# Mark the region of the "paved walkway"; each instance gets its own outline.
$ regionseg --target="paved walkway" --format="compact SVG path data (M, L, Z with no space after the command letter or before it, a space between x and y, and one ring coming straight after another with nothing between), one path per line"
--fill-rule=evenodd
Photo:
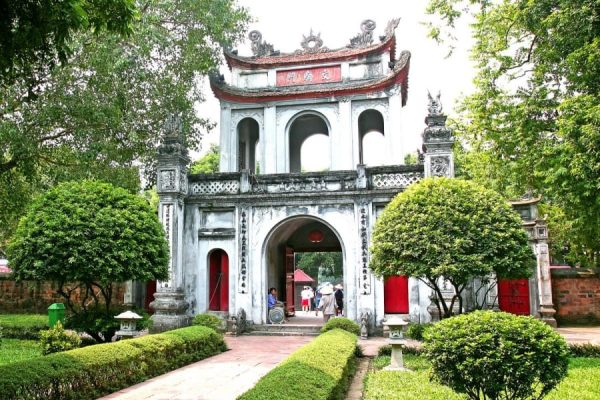
M579 344L584 343L600 344L600 327L566 327L564 328L558 328L557 331L570 343L575 343Z
M274 337L246 336L226 337L225 339L230 350L220 354L157 377L107 396L101 399L138 400L224 400L234 399L255 385L258 380L299 347L311 341L314 337L298 336Z

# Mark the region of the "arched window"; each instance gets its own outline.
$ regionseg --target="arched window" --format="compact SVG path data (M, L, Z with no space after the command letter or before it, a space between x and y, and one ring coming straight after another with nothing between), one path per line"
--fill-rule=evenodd
M383 117L379 111L372 109L363 111L358 117L359 139L359 163L369 165L382 165L382 156L385 152L384 127L384 121Z
M289 171L295 173L305 171L313 171L329 169L331 161L330 158L329 130L327 124L323 118L314 114L308 114L300 116L294 120L289 129Z
M239 144L238 145L238 171L245 169L250 170L253 174L256 170L256 161L257 147L259 136L259 127L257 122L251 118L244 118L239 122L237 127Z

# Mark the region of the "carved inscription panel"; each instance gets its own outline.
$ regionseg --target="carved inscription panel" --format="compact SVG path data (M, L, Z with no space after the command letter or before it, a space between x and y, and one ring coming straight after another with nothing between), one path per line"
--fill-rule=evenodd
M341 66L339 65L325 67L307 68L291 70L277 71L276 78L276 85L279 86L307 85L314 84L319 84L333 82L339 82L342 80L341 73Z

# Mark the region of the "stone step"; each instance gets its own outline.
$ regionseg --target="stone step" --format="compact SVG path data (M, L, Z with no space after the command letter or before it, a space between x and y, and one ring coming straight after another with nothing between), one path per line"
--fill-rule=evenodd
M254 325L249 329L253 332L288 332L309 333L313 333L318 334L323 326L319 325L310 325L288 324L267 324L263 325Z
M245 336L316 336L320 334L317 332L308 332L288 331L249 331L242 334Z

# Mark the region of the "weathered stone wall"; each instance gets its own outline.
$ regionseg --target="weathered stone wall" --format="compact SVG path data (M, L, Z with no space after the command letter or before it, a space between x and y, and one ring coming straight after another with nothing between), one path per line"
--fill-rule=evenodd
M25 281L17 282L11 279L9 275L4 276L0 275L0 313L41 313L45 314L49 305L58 302L64 302L64 299L56 293L56 284L49 282L43 282ZM115 306L123 303L125 288L125 284L118 284L113 297ZM79 301L79 295L77 291L74 296L75 301Z
M584 270L566 269L564 270L552 270L552 288L554 305L557 311L556 318L559 324L586 323L600 323L600 274Z

